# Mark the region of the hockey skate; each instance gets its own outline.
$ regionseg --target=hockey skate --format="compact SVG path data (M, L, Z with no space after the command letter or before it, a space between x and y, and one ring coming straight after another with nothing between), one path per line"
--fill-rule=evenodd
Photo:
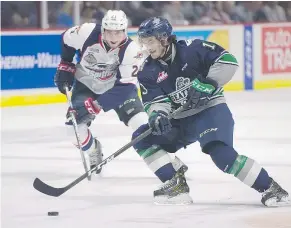
M177 171L178 171L182 166L183 168L184 173L186 173L188 169L188 166L183 163L176 155L175 157L172 161L173 168Z
M94 168L96 166L102 162L103 158L103 156L101 144L95 137L94 140L95 147L85 152L86 159L88 164L89 162L90 169ZM102 168L101 168L95 171L97 172L95 173L99 174L101 172Z
M179 170L178 170L176 174L172 179L167 181L161 185L159 189L154 191L154 203L158 205L184 205L193 203L193 201L189 194L190 189L186 181L186 179L184 175L188 168L188 167L184 165L183 164Z
M271 184L269 188L264 192L263 192L261 201L265 206L270 207L275 207L283 205L289 204L290 202L288 198L289 195L287 191L286 191L276 182L271 178Z

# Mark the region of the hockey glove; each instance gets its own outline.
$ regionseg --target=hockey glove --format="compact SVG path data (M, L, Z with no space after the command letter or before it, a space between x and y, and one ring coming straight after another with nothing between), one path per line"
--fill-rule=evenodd
M163 135L167 133L171 130L172 126L170 121L167 116L169 115L166 112L162 111L153 111L150 116L149 119L149 124L152 129L152 134L155 135Z
M65 86L68 86L69 91L72 87L74 80L74 75L76 70L75 65L75 64L69 62L61 61L61 62L58 66L58 68L55 76L54 79L55 84L58 88L60 92L64 94L66 93L65 88Z
M99 114L99 113L102 109L102 108L95 99L93 102L93 100L90 96L90 98L86 99L84 102L85 107L89 113L95 115Z
M200 80L196 78L192 83L190 89L189 89L187 98L188 98L187 104L186 106L193 109L198 108L205 105L209 102L209 97L211 97L218 86L217 82L211 79L206 79Z

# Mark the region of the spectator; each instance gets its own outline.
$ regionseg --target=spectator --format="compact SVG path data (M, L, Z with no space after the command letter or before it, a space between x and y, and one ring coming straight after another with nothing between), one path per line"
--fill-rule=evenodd
M261 11L259 12L261 12L265 15L265 19L267 19L263 22L280 22L287 21L285 12L283 8L277 4L279 3L274 1L273 2L269 1L271 2L264 2L264 5Z
M1 28L7 29L9 28L13 28L12 21L12 14L13 14L15 9L13 9L13 6L7 2L2 2L1 5Z
M199 24L228 24L232 23L232 20L231 20L229 15L223 11L222 4L222 2L214 2L212 6L212 7L209 8L208 11L205 16L204 16L199 20L196 22Z
M181 3L181 11L185 18L189 23L193 23L194 22L196 18L194 14L194 5L193 3L195 2L186 1Z
M101 21L99 21L99 18L103 16L104 14L99 8L98 6L99 2L91 2L85 1L87 2L83 2L83 5L81 11L80 18L81 24L86 23L101 23Z
M98 13L101 13L103 16L103 13L99 11L97 13L97 10L91 7L86 6L82 8L81 14L80 18L81 16L81 24L85 23L89 23L93 22L94 23L98 23L96 19Z
M203 17L207 15L207 13L212 7L212 3L210 2L204 2L200 1L202 2L193 2L194 8L193 6L193 10L194 22L195 22L199 20Z
M291 22L291 2L288 2L287 8L286 9L286 13L287 21Z
M241 21L239 21L239 17L236 13L235 8L235 2L233 1L223 1L222 3L221 1L223 11L227 14L228 14L230 18L233 22L237 22L237 23Z
M158 10L152 7L153 8L149 8L149 6L154 6L153 3L146 2L142 1L132 1L130 2L119 2L120 4L120 9L124 11L127 16L131 19L133 27L134 26L138 26L142 23L141 22L150 17L160 15L157 13L159 9Z
M88 22L93 22L100 23L106 11L110 9L121 9L128 15L129 25L138 26L147 18L154 16L164 16L171 22L176 25L195 24L227 24L235 22L243 23L264 22L276 22L291 21L291 2L278 2L276 1L270 2L252 1L237 2L231 1L214 2L206 1L172 1L117 1L82 1L81 18L81 23ZM18 1L5 1L1 3L1 28L35 28L40 26L40 2ZM73 26L73 2L53 1L48 1L48 17L50 28L59 27L67 28Z
M93 15L94 18L96 23L100 24L102 23L102 19L104 15L105 15L108 10L113 9L114 9L114 2L110 1L97 1L99 2L94 2L95 4L95 11Z
M73 2L64 2L64 3L61 8L57 18L57 27L65 28L72 27L73 25L73 20L72 16L73 8Z
M172 25L188 25L189 23L185 18L181 11L181 2L179 1L173 1L171 2L170 2L165 5L164 4L163 12L164 12L162 16L166 18Z
M242 2L235 7L235 13L237 16L239 21L243 23L248 23L257 22L258 20L258 15L257 15L261 7L262 3L263 2L258 1L254 2L250 2L246 1L247 2Z

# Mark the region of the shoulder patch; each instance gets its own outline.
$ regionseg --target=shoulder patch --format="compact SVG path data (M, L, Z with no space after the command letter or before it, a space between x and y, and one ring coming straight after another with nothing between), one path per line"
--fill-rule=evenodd
M133 57L138 60L139 60L143 58L143 53L142 52L138 52L136 56Z
M78 34L81 27L82 26L75 26L74 29L73 28L70 32L70 34L74 33Z

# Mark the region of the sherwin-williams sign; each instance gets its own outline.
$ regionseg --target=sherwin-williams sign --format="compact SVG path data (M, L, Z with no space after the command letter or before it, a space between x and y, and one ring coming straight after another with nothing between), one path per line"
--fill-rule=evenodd
M2 35L1 38L1 80L2 90L9 89L41 88L54 86L53 79L57 66L60 61L60 47L61 49L60 41L61 37L58 33L57 35Z

